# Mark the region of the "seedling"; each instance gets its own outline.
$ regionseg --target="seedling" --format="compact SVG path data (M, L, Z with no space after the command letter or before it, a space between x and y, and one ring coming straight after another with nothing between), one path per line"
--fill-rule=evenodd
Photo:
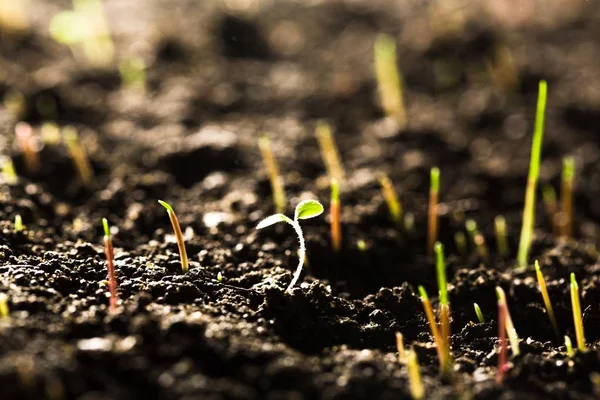
M70 126L63 127L63 138L68 149L70 155L73 162L81 183L87 187L91 187L94 182L94 172L86 152L80 141L77 131L74 127Z
M321 155L326 167L327 173L330 179L336 179L340 185L343 185L345 174L340 158L339 153L335 144L329 124L323 121L318 121L316 129L316 136L319 144Z
M560 340L560 335L557 323L551 302L549 296L546 284L545 279L541 271L538 261L536 259L535 264L535 270L539 288L542 295L543 300L552 328L556 336L557 340Z
M496 381L497 385L501 385L503 381L505 371L507 368L507 343L506 336L507 328L508 310L503 292L499 293L500 288L496 288L498 296L498 334L499 340L498 359L498 363Z
M474 303L474 309L479 323L485 323L485 320L479 305L476 303Z
M45 145L60 145L62 138L60 129L56 123L52 122L44 122L40 129L40 134L42 141Z
M0 317L3 318L8 318L10 313L8 305L8 296L4 293L0 293Z
M142 58L136 57L129 57L119 61L119 70L121 78L121 83L124 88L138 91L142 93L146 92L146 66Z
M423 286L419 286L418 288L420 295L421 300L424 310L434 341L436 345L436 349L438 356L438 360L440 365L440 369L443 370L445 365L446 365L444 348L445 348L443 339L434 314L432 306L426 291Z
M487 260L489 256L489 253L486 245L484 236L482 234L478 229L477 224L474 220L469 219L465 222L465 226L471 240L477 252L482 259Z
M28 173L33 175L38 173L40 168L40 163L38 155L39 148L36 137L31 126L25 122L18 122L15 127L15 136L24 155L25 166Z
M519 338L513 324L508 307L506 300L506 296L504 291L501 287L496 287L496 293L498 298L498 302L499 310L502 309L502 313L505 317L505 322L504 320L507 335L511 346L512 352L515 356L520 354L519 342Z
M17 214L15 217L14 226L14 231L17 232L21 232L23 229L23 223L21 215Z
M418 361L417 356L415 351L411 349L407 353L407 363L409 382L410 393L413 400L418 400L423 399L425 394L421 376L420 367Z
M332 247L335 252L339 252L341 248L342 237L341 224L341 210L339 196L339 186L337 181L334 178L331 182L331 191L330 214L330 224Z
M575 355L573 347L572 342L569 336L565 335L564 337L565 347L566 353L568 357L572 357Z
M259 147L265 167L267 171L272 191L273 200L275 207L276 213L282 213L285 211L286 199L283 176L282 178L279 168L273 153L270 140L266 133L259 138Z
M585 338L584 328L582 316L580 300L579 295L579 288L574 273L571 273L570 278L571 281L570 286L570 291L572 307L576 336L577 346L580 351L586 351Z
M356 246L359 252L364 253L367 249L368 247L366 243L363 239L359 239L356 243Z
M403 96L403 85L397 65L396 43L394 39L384 33L377 36L374 46L374 67L378 85L380 101L385 113L387 117L392 118L399 124L400 128L406 127L407 119Z
M565 157L563 160L563 164L561 188L561 210L560 237L567 239L573 236L573 192L575 169L575 162L573 157Z
M559 212L556 193L555 189L550 185L546 185L542 186L542 197L544 205L545 210L550 220L553 231L556 235L561 234L557 225L557 216Z
M293 220L283 214L275 214L267 217L258 224L256 229L262 229L280 222L285 222L291 225L294 229L298 237L300 245L299 258L299 263L291 281L286 291L290 291L299 279L305 259L306 253L305 242L299 220L308 219L316 217L323 213L324 209L322 205L316 200L306 200L299 203L296 207Z
M436 242L435 246L436 260L436 271L439 294L439 308L438 312L441 329L442 349L443 355L442 374L448 376L451 372L450 339L450 305L448 296L446 270L443 247L442 243Z
M11 186L18 184L18 177L13 163L11 157L0 157L0 163L2 167L1 170L3 179L5 183Z
M439 190L440 170L436 167L432 167L430 173L430 185L429 200L428 223L428 240L427 251L429 255L433 255L434 245L437 239L438 229L438 204Z
M105 253L107 260L107 265L109 286L110 296L110 311L114 313L116 310L118 299L117 286L117 282L115 273L114 260L114 252L110 230L108 222L106 218L103 218L102 221L104 231L104 235Z
M398 332L396 332L396 345L398 352L398 359L399 363L403 364L407 361L405 348L404 345L404 341L402 333Z
M217 281L220 283L222 283L224 278L223 277L222 273L221 272L220 270L217 275Z
M401 204L398 199L396 192L390 179L385 173L381 173L379 177L379 181L381 186L381 191L389 210L391 220L396 224L400 224L402 217L402 208Z
M183 234L177 217L172 207L167 203L161 200L157 201L167 210L174 232L178 246L179 250L182 269L183 273L187 273L189 268L189 264Z
M465 234L461 231L457 231L454 235L455 244L459 253L463 257L467 255L467 243Z
M495 228L496 238L498 253L503 257L507 257L509 252L508 245L506 229L506 219L502 216L497 216L494 220L494 224Z
M415 218L413 213L407 212L404 216L404 229L406 234L411 235L414 231L414 224Z
M536 190L539 174L541 159L541 153L544 125L544 115L546 106L547 90L547 82L543 80L539 82L539 88L536 115L531 154L523 214L523 219L517 260L520 267L524 267L527 265L529 252L533 236Z

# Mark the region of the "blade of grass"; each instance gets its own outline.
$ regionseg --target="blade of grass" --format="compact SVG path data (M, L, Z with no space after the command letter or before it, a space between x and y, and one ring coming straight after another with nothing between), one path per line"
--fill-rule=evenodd
M542 295L543 300L551 325L556 337L558 343L560 340L560 335L557 323L551 302L549 296L546 284L545 279L540 269L539 263L536 259L535 264L535 270L539 288Z
M433 255L434 245L437 240L438 228L438 205L440 174L439 168L433 167L430 172L430 185L429 200L428 223L428 236L427 251L428 255Z
M276 213L284 213L286 203L287 203L284 186L284 181L273 153L270 140L267 134L262 134L259 139L259 147L264 164L268 174L272 192L273 200L275 207Z
M574 323L576 334L576 338L578 349L581 351L586 351L585 338L584 328L582 316L581 307L579 296L579 288L574 273L571 273L570 278L571 282L570 285L570 289L572 308Z
M573 193L575 169L575 161L573 157L565 157L563 160L563 166L561 188L561 213L560 236L565 239L572 237L573 233Z

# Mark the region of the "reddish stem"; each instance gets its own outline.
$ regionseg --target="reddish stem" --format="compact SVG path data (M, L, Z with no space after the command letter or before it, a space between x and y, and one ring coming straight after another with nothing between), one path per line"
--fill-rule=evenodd
M110 298L110 311L115 313L118 299L117 286L117 282L115 274L114 261L114 252L112 243L112 239L108 236L104 236L105 252L107 260L108 278L109 282Z
M498 334L499 338L498 363L498 367L496 379L497 384L502 384L506 367L507 359L507 348L506 325L506 321L508 310L505 302L499 302L498 307L498 326L499 332Z

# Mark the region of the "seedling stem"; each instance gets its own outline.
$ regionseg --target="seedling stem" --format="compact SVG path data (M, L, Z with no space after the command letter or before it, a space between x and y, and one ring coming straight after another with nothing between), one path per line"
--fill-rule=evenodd
M324 121L317 121L316 135L319 145L322 157L324 161L329 179L336 179L340 185L343 185L345 174L340 158L339 153L335 144L329 124Z
M424 398L424 387L422 381L419 363L418 362L417 356L415 351L411 349L407 353L407 362L408 370L409 382L411 397L414 400L419 400Z
M400 224L402 217L402 208L401 204L398 199L396 192L390 179L385 173L381 173L379 177L379 181L381 186L381 191L384 198L389 209L390 217L395 224Z
M561 222L560 227L561 237L567 239L573 236L573 192L575 169L575 162L573 157L565 157L563 161L563 165L561 189Z
M174 232L178 246L179 250L182 269L183 273L187 273L189 268L187 253L184 240L183 234L177 217L172 207L167 203L161 200L157 201L167 210Z
M474 303L474 309L479 323L485 323L485 320L479 305L476 303Z
M438 203L439 189L440 171L437 167L433 167L430 172L430 183L429 204L428 227L428 242L427 251L429 255L433 255L434 245L437 239L438 229L437 218L438 220Z
M579 296L579 288L573 272L570 276L571 281L570 286L570 290L572 307L577 344L579 351L586 351L585 338L584 328L582 316L581 307Z
M535 263L535 267L538 284L549 319L553 330L555 334L558 342L560 339L560 335L557 323L551 302L549 296L545 279L541 271L538 261L536 259Z
M379 91L379 95L382 106L387 117L393 118L399 125L401 129L406 125L407 120L402 91L403 91L402 82L398 69L397 64L396 43L394 39L384 33L377 36L374 47L374 65Z
M341 248L342 239L341 222L341 208L339 196L339 186L337 180L332 179L331 184L331 191L330 214L330 225L331 233L332 247L335 252L339 252Z
M277 213L282 213L285 211L286 199L283 176L282 178L279 168L273 153L270 140L267 134L263 134L259 139L259 147L263 160L266 169L269 177L275 209Z
M109 283L110 299L110 310L113 314L116 310L118 299L117 286L117 282L115 273L114 262L114 252L110 230L107 219L103 217L102 222L104 231L104 235L105 253L107 260L107 266Z

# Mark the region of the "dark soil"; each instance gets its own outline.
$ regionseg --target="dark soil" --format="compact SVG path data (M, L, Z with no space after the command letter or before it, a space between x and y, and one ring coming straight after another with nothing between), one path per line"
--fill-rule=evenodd
M598 394L590 374L600 371L600 273L597 249L599 232L600 8L597 1L538 2L531 13L526 2L457 2L383 1L253 2L246 12L226 6L234 1L104 1L119 57L136 54L147 62L147 93L121 87L118 68L91 68L47 35L50 17L70 1L31 1L31 27L21 35L3 31L0 37L0 96L21 93L25 101L21 115L0 107L0 150L14 161L20 179L17 185L0 185L0 292L8 295L9 317L0 320L0 399L185 399L410 398L406 367L397 361L394 332L401 332L420 360L427 398L592 399ZM553 335L531 266L520 273L513 270L520 228L538 79L548 80L549 94L540 183L559 187L562 156L576 156L575 239L556 239L540 199L537 206L535 239L530 258L540 260L561 332L575 340L568 285L569 274L574 271L580 284L588 351L569 358ZM301 199L318 198L327 206L329 193L313 130L319 118L331 122L348 177L342 194L343 248L338 254L331 250L328 215L304 222L309 261L296 288L285 293L297 263L297 239L289 225L255 231L258 221L273 212L270 187L256 143L260 132L269 132L286 184L289 215ZM416 288L423 284L431 294L437 292L433 260L425 255L429 168L441 168L440 241L446 244L452 313L453 381L441 380L435 351ZM27 121L36 129L46 120L77 127L96 174L93 187L82 187L64 144L46 144L39 153L42 170L30 175L13 134L16 121ZM372 69L372 42L381 31L396 36L410 123L404 130L392 129L383 118ZM503 386L496 385L497 313L495 286L504 287L523 353L513 358ZM415 215L415 232L406 236L390 222L376 176L380 170L390 174L405 210ZM477 220L490 248L490 260L458 255L453 238L467 217ZM101 222L105 216L114 228L115 258L120 302L116 313L109 313ZM191 269L183 275L169 219L157 198L173 204L185 233ZM511 255L505 259L496 252L493 219L499 214L507 218ZM474 323L473 302L480 304L487 323ZM27 229L16 233L12 222L19 213ZM38 104L55 103L55 112L48 117ZM492 64L505 79L492 79L486 65ZM500 56L503 49L510 51L513 65ZM357 240L365 240L368 249L359 251Z

